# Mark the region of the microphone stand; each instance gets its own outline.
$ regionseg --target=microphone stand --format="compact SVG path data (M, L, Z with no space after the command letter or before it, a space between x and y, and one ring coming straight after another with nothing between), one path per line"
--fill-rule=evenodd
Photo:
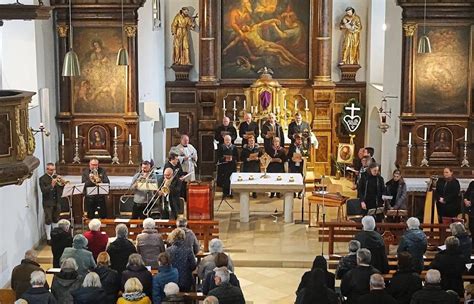
M234 208L227 200L222 191L222 197L219 203L216 211L219 211L220 208L224 201L233 211ZM226 163L218 162L216 164L216 181L218 178L218 174L219 166Z

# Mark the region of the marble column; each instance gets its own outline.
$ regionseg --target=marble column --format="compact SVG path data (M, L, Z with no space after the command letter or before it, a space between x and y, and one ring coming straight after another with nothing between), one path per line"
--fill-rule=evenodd
M313 0L313 27L316 31L313 36L312 58L313 62L312 71L314 84L325 82L331 82L332 45L332 12L333 0Z
M137 65L138 61L137 48L137 25L126 25L124 28L127 38L127 49L129 57L129 64L126 71L126 80L127 86L126 101L127 109L126 111L128 115L136 115L137 111L138 98L137 94L138 88L138 80ZM137 75L134 77L131 75Z
M402 116L409 116L413 115L414 110L413 106L414 98L413 99L414 91L413 92L414 84L414 58L415 46L414 39L415 33L417 29L417 24L411 23L403 23L403 30L404 33L403 38L402 69L402 82L401 99L403 103L402 112Z
M204 84L213 83L217 81L217 37L217 33L216 29L217 25L217 6L218 8L217 0L200 0L200 9L199 13L200 27L199 38L200 36L199 55L199 82Z

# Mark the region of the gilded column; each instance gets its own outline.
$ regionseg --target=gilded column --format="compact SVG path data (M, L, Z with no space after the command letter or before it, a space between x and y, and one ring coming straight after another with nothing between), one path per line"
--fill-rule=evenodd
M204 83L212 83L217 81L217 41L216 32L217 21L216 17L217 11L217 0L200 0L200 12L199 10L200 29L199 38L200 36L199 55L199 82Z
M127 38L127 45L129 57L129 64L127 68L126 83L127 81L127 93L126 97L127 111L129 115L137 114L138 95L137 97L138 85L138 74L136 77L132 77L132 75L137 74L137 64L138 60L137 53L137 39L136 35L137 31L137 25L125 25L124 30L126 34Z
M403 43L402 66L402 83L401 98L403 106L402 111L402 116L409 116L413 115L414 110L413 105L414 100L413 96L414 80L414 59L413 61L414 53L414 36L417 29L417 24L411 23L403 23Z

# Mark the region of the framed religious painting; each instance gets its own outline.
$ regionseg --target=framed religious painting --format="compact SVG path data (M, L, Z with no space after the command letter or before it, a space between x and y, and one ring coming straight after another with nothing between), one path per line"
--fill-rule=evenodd
M258 71L264 67L272 68L274 78L283 79L308 79L310 63L310 25L311 1L307 0L250 0L246 1L222 0L221 11L221 63L220 67L221 79L252 79L258 76Z
M121 27L82 27L76 26L74 29L74 47L79 59L81 70L81 75L73 80L72 96L73 100L73 109L74 113L97 115L106 114L117 114L126 112L126 71L124 67L116 65L116 57L118 52L122 45L122 31Z
M110 140L110 136L106 128L100 125L94 125L89 128L87 135L87 145L86 158L88 159L92 157L96 157L100 159L105 159L103 158L110 159L110 153L109 153L111 146Z
M340 143L339 143L337 151L337 162L340 163L352 164L354 155L354 144Z

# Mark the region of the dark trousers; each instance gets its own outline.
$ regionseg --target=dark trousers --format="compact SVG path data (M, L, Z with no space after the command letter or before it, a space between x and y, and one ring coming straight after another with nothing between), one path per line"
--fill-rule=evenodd
M142 203L140 204L134 203L132 209L132 219L145 219L146 217L143 213L144 210L147 205L146 203Z
M97 210L99 217L100 218L106 218L107 214L105 198L104 196L95 196L91 197L86 197L86 201L87 217L90 219L96 218L95 214Z
M169 201L165 200L161 202L162 206L160 206L161 212L161 218L164 219L170 219L174 220L177 218L178 212L179 207L177 201L179 201L179 198L174 198L173 200L171 197Z

